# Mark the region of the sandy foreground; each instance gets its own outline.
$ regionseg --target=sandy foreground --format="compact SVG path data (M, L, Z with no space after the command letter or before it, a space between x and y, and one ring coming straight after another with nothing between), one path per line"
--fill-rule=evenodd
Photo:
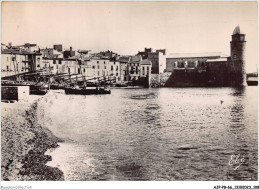
M52 159L51 156L44 154L49 149L56 148L61 140L56 137L47 129L41 126L38 121L39 116L37 111L38 103L42 97L38 96L32 96L30 100L12 103L1 103L1 181L20 181L53 180L64 180L63 172L57 168L48 166L45 164Z

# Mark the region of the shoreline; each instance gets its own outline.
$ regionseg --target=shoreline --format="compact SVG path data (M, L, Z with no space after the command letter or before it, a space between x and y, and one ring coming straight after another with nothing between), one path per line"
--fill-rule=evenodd
M49 155L45 155L47 150L59 147L58 142L63 142L59 138L55 137L49 129L41 126L38 122L37 114L38 102L41 98L29 104L18 103L12 104L1 103L2 111L1 120L2 118L1 137L1 180L6 181L45 181L43 180L52 181L64 181L64 175L62 171L55 167L50 167L45 164L53 158Z

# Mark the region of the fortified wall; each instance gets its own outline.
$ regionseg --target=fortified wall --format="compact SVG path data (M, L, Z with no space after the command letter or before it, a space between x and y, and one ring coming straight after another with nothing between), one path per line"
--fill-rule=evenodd
M198 87L217 86L215 87L241 86L245 85L245 57L244 59L246 45L245 36L240 30L238 25L234 30L232 35L232 39L230 43L231 56L227 56L223 54L219 53L213 53L181 54L174 54L167 58L166 65L166 72L161 74L151 74L150 79L150 87Z

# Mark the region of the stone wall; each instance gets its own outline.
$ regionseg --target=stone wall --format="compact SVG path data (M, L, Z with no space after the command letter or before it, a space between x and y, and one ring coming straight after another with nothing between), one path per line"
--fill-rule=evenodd
M151 74L150 77L150 87L164 87L166 82L170 77L172 73L170 72L164 72L166 73L156 74Z

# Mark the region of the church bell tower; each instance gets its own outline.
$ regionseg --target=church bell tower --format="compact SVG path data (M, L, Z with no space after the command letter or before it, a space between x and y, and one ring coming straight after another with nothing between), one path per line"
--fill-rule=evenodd
M231 52L230 74L230 80L231 86L243 86L245 83L245 78L246 80L245 74L246 76L245 69L245 46L246 48L245 34L242 33L239 26L237 26L234 30L232 36L232 41L230 42Z

